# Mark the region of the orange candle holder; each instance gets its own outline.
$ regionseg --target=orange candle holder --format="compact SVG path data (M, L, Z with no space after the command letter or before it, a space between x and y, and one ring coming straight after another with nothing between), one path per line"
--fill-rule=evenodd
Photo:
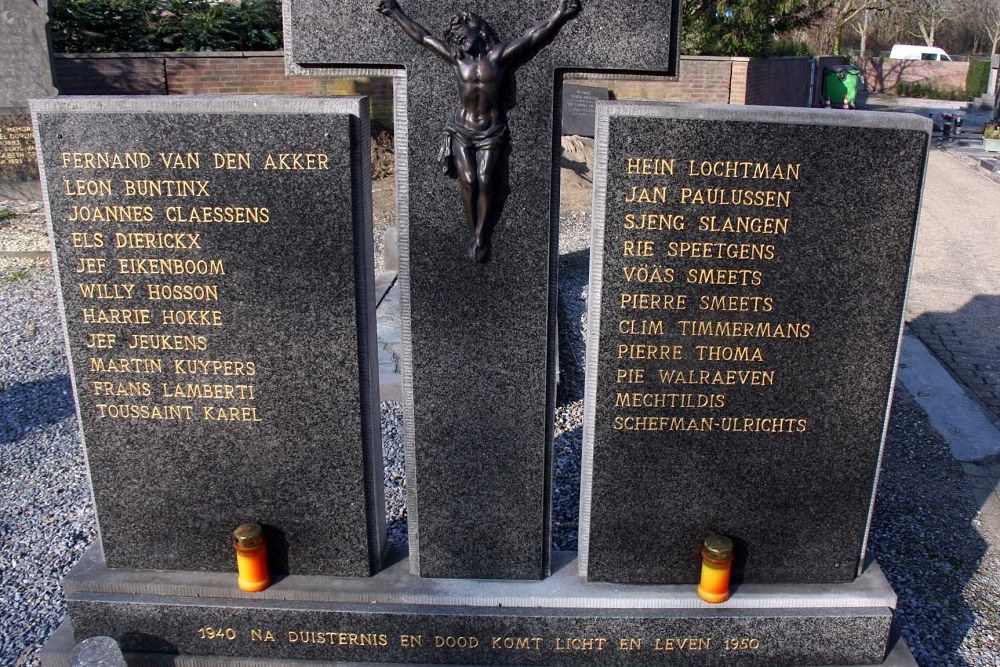
M730 595L729 585L734 554L734 545L730 538L720 535L711 535L704 540L702 552L702 561L701 576L697 591L699 597L708 603L721 603L729 599Z
M239 526L233 533L233 544L236 554L238 574L238 585L241 590L248 592L258 592L267 588L271 582L267 564L265 546L262 527L255 523L247 523Z

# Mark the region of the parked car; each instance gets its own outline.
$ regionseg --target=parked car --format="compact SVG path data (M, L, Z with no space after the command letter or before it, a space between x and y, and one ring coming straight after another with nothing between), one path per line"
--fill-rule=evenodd
M915 45L896 44L892 47L889 59L914 60L952 61L951 57L942 49L938 47L934 47Z

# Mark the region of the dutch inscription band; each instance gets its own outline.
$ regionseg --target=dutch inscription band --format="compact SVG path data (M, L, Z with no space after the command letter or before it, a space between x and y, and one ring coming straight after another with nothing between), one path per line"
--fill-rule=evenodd
M470 234L469 258L479 263L489 261L493 228L499 215L500 195L504 175L500 173L510 141L505 100L511 95L507 89L513 70L530 59L555 37L562 25L580 12L580 0L561 0L559 7L549 18L537 24L519 37L502 43L493 28L480 15L467 11L460 11L451 17L443 42L406 15L395 0L380 0L378 11L397 22L407 36L442 59L453 68L458 80L461 104L446 122L437 158L442 173L459 181L464 211Z

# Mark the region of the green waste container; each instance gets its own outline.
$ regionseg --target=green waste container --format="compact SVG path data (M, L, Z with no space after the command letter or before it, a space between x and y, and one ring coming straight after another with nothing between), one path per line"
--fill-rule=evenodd
M840 108L846 96L850 108L856 108L856 99L861 72L859 68L853 65L841 65L824 68L824 98L830 101L832 107Z

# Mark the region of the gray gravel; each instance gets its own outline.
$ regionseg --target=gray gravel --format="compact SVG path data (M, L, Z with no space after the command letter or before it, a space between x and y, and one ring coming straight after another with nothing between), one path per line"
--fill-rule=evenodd
M65 607L57 582L94 537L94 523L71 397L49 262L0 260L0 445L0 665L37 664L34 652L62 619ZM977 508L959 467L916 403L901 388L896 395L870 546L899 595L898 625L922 666L995 667L1000 664L1000 561L997 536L990 536L976 518ZM561 268L560 329L561 381L557 408L554 540L557 549L575 549L582 412L583 342L586 302L586 250L569 247ZM391 545L406 544L401 410L397 404L382 405L383 444L386 460L386 491ZM584 229L587 217L574 217L575 226ZM36 223L19 222L17 228L31 228ZM0 239L13 228L0 229Z

